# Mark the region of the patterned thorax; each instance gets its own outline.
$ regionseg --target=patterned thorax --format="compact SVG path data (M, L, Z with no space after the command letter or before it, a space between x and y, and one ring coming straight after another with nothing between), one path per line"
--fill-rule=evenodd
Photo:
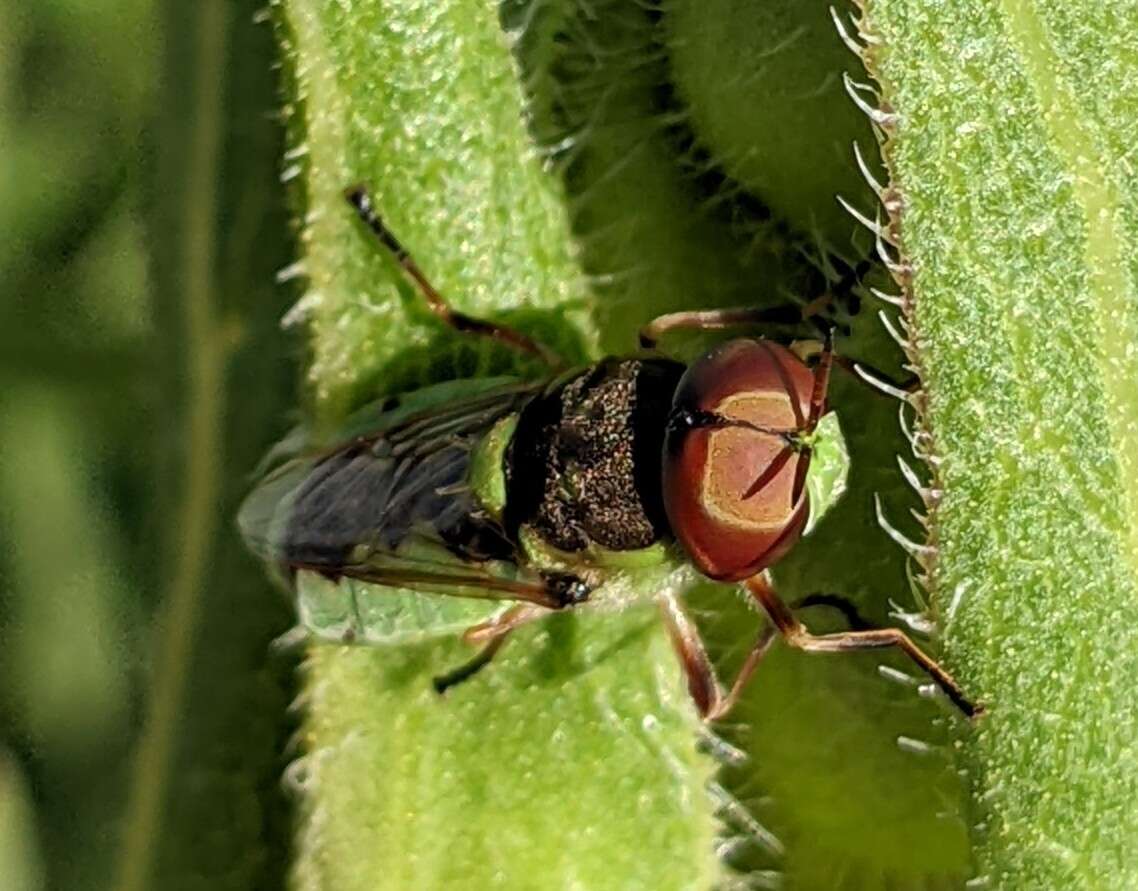
M669 532L661 494L661 448L673 395L684 369L680 363L661 359L608 359L555 382L522 411L507 462L508 501L506 515L507 530L514 536L521 525L528 525L550 545L565 552L577 552L594 545L623 552L648 547Z

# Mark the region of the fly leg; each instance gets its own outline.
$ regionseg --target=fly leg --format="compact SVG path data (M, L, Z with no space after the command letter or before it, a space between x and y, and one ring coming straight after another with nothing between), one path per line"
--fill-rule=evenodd
M489 337L521 352L537 357L554 369L563 367L564 361L545 345L510 327L468 315L453 309L426 277L411 255L386 225L373 203L368 188L361 183L345 189L344 195L359 217L393 256L409 279L414 283L432 313L445 323L459 332Z
M658 598L668 631L685 673L690 693L702 720L709 721L720 719L733 709L758 666L778 636L778 629L770 624L764 624L728 691L723 693L697 628L673 593L664 593ZM810 595L794 604L795 609L817 606L827 606L839 610L853 628L861 630L869 627L849 602L832 595Z
M661 599L666 624L685 673L690 694L702 720L708 722L720 719L733 709L754 672L777 637L777 633L771 625L764 625L729 690L725 694L719 683L698 630L673 596L667 595Z
M442 694L452 687L469 679L490 663L505 644L511 631L520 626L544 617L555 610L527 603L513 606L489 621L472 626L462 636L467 643L485 643L481 650L470 660L454 669L434 678L433 685L437 693Z
M744 689L763 658L778 636L777 628L770 624L764 624L737 675L728 694L722 699L719 709L708 717L712 720L725 716L737 703ZM792 605L794 610L817 606L829 606L841 612L852 629L863 630L870 627L858 613L855 607L846 600L835 595L815 594L803 598Z
M723 693L714 669L696 625L687 613L676 595L670 591L659 594L657 598L666 627L686 678L690 695L702 719L710 720L722 712Z
M687 680L687 691L704 721L717 720L733 709L762 659L778 636L775 626L764 624L729 690L724 694L698 629L675 595L669 592L658 595L660 610ZM859 623L865 625L851 606L843 601L841 606L821 597L808 597L794 607L815 607L819 605L831 605L849 616L848 609Z
M659 316L642 327L638 334L640 347L646 350L656 349L659 340L670 332L683 329L706 330L717 330L746 325L772 325L791 326L811 323L819 329L822 341L800 340L791 343L791 349L804 361L823 350L825 341L832 336L833 326L826 320L832 308L832 299L827 295L803 305L787 304L762 309L741 307L710 310L693 310L670 313ZM832 361L857 381L878 395L882 395L882 386L868 379L859 367L893 391L912 393L918 389L919 381L915 374L903 381L898 381L878 369L835 354Z
M856 630L818 635L810 633L773 589L763 572L745 581L748 592L767 612L778 631L789 645L807 652L840 652L894 647L902 651L936 683L951 701L969 718L982 714L983 706L971 702L948 672L922 650L900 629L890 628Z
M809 319L821 309L815 303L804 306L789 304L766 308L739 307L710 310L694 310L674 312L660 315L642 327L639 332L639 343L642 349L654 349L661 338L670 332L683 329L715 330L744 325L773 324L782 325L795 325Z
M776 325L791 326L811 324L823 335L836 326L834 319L838 313L856 315L860 306L860 300L853 291L873 267L874 263L866 259L852 265L831 254L832 259L841 263L845 271L834 269L832 264L827 264L831 271L825 274L827 285L825 293L807 302L790 302L766 308L738 307L696 311L679 311L658 316L640 329L639 340L642 349L654 349L662 336L671 331L682 329L713 330L743 325Z
M718 709L706 717L712 720L721 718L733 709L758 666L778 636L778 630L771 624L764 624L728 692L721 700ZM851 629L864 630L870 627L858 613L855 607L846 600L835 595L816 594L805 597L793 604L794 610L817 606L831 607L842 613Z

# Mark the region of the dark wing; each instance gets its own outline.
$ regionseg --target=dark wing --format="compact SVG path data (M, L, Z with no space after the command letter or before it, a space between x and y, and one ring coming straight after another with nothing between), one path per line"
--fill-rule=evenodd
M289 460L262 481L244 503L238 520L249 547L266 559L293 569L310 569L332 577L349 576L386 585L437 590L457 587L470 589L448 593L523 599L548 598L541 578L517 570L517 549L497 520L482 510L469 486L473 451L498 420L517 412L540 390L540 385L516 382L487 386L471 381L466 389L453 383L408 395L400 404L369 409L372 417L363 430L357 414L353 438L319 453Z

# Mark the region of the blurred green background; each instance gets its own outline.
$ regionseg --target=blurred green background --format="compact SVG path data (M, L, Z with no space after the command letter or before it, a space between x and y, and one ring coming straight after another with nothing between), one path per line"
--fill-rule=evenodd
M265 655L289 621L286 604L236 542L228 519L260 453L286 427L295 392L296 343L281 335L277 321L293 295L274 279L291 252L276 163L281 136L271 34L253 3L156 4L147 0L1 0L0 15L0 421L0 887L6 889L137 887L278 888L287 862L287 803L279 780L287 755L293 663L287 654Z

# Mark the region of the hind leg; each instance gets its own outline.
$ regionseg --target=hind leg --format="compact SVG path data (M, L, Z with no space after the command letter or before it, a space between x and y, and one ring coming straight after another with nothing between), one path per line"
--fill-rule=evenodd
M345 190L345 198L380 242L392 255L423 297L428 308L442 321L457 331L489 337L521 352L537 357L553 368L562 368L564 361L545 345L508 326L471 316L453 309L426 277L411 255L386 225L374 206L366 186L358 184Z

